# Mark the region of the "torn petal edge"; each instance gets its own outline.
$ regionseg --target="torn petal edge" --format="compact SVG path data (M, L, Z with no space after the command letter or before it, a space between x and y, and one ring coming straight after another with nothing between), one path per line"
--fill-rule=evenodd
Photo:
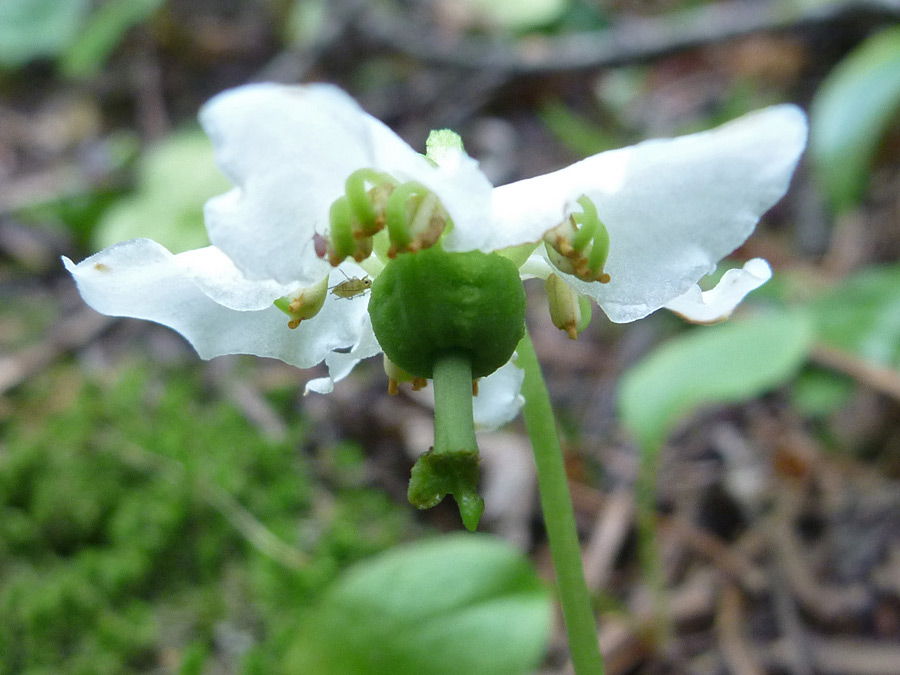
M746 262L743 267L726 271L717 285L708 291L703 291L696 285L680 296L665 304L664 307L688 321L697 324L713 324L727 319L748 293L760 287L772 277L772 271L767 261L761 258L755 258Z

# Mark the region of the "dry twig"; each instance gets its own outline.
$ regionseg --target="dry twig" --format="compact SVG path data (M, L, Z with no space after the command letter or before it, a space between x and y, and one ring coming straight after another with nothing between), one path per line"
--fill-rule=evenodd
M428 28L383 12L369 11L360 25L365 36L424 62L473 70L489 70L525 75L592 69L644 62L684 50L723 42L751 34L778 32L818 26L839 24L858 17L868 17L888 21L900 20L900 0L864 0L824 3L788 3L770 0L765 2L723 2L671 13L657 18L634 19L621 23L609 30L547 38L536 47L534 43L522 42L511 46L477 38L447 38Z

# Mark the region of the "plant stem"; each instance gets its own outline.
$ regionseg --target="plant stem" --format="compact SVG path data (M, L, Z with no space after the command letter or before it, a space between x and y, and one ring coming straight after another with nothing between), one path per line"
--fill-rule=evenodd
M446 452L472 451L477 453L478 449L474 429L472 391L472 371L469 355L451 352L436 358L433 375L435 403L435 435L434 452L438 454Z
M451 351L438 357L433 365L433 376L435 396L435 441L433 449L421 455L412 469L408 493L409 501L419 508L432 508L448 494L452 494L457 503L463 523L468 530L475 531L484 509L484 502L478 493L479 459L473 419L472 369L469 355Z
M518 355L517 363L525 372L523 394L525 398L524 415L536 463L541 503L550 546L572 659L577 675L603 675L603 662L599 650L597 629L582 565L581 552L556 424L549 396L531 340L527 333L517 347Z

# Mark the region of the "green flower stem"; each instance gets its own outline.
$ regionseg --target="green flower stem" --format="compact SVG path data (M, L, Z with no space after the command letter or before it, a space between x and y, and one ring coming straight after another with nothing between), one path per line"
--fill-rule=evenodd
M518 355L517 364L526 371L522 392L525 398L524 415L536 463L542 509L549 541L573 664L577 675L603 675L603 662L599 651L598 632L582 567L581 553L556 424L549 396L531 340L527 332L517 347Z
M448 494L452 494L457 503L463 523L468 530L475 531L484 510L484 500L478 495L479 459L473 419L471 358L467 353L452 350L437 357L433 366L433 375L435 398L435 441L433 449L420 456L412 470L408 493L409 501L419 508L432 508Z
M456 352L450 352L436 359L433 369L433 374L435 405L435 434L434 453L469 451L477 453L478 449L475 434L473 418L472 373L470 359L467 355Z

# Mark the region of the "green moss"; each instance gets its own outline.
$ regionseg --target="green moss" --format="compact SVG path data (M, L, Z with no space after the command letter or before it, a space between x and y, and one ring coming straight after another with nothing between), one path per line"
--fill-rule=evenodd
M352 486L340 487L330 496L335 505L324 513L314 508L313 495L321 492L299 451L303 428L295 423L285 441L264 440L234 407L208 396L198 372L170 373L159 379L137 366L109 382L84 383L76 370L66 367L28 383L17 392L12 411L0 429L0 527L0 674L54 672L104 674L157 672L164 661L174 659L190 672L199 672L206 654L214 651L217 627L226 626L248 637L248 664L277 662L303 610L345 565L397 543L408 530L407 510L375 490ZM223 489L281 539L305 552L310 563L298 571L288 569L257 551L210 502L209 489Z

